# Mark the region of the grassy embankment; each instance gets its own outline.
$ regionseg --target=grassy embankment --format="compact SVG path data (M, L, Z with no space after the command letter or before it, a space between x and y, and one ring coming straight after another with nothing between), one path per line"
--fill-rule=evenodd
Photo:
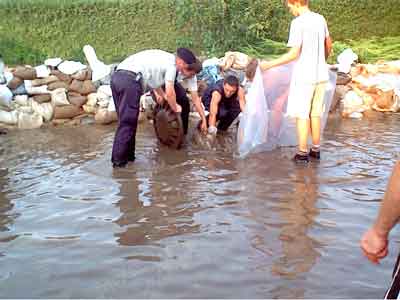
M37 64L49 57L60 57L66 59L73 59L84 61L82 47L86 44L90 44L95 48L99 58L108 63L119 61L132 53L148 48L159 48L171 51L175 51L179 35L176 23L175 0L150 0L146 1L132 0L0 0L0 52L7 64L13 65L24 63ZM361 62L374 62L381 59L386 60L400 59L400 36L379 38L365 38L358 40L335 41L334 52L329 61L334 62L337 54L346 48L351 47L359 56ZM256 57L273 57L285 52L286 48L284 43L267 40L260 42L253 42L249 45L238 37L237 49L221 49L225 51L232 50L240 50ZM340 19L334 19L331 15L333 38L338 35L339 30L337 23ZM199 52L207 53L209 49L195 49ZM285 27L286 22L279 27ZM287 35L282 30L282 36Z

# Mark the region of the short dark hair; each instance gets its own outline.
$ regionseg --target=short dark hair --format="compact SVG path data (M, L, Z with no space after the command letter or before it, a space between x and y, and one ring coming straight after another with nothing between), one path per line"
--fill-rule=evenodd
M227 84L234 87L239 87L239 80L236 76L232 75L229 75L224 78L224 84Z
M188 64L187 70L188 69L190 71L194 71L196 75L202 71L202 63L199 61L194 62L196 63Z

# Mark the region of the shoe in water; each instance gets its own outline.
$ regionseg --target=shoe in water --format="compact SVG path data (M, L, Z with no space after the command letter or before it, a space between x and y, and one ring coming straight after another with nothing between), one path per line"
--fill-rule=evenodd
M297 153L296 154L293 158L293 161L296 163L308 163L309 161L309 156L306 154L304 155Z
M320 160L320 151L316 151L312 149L310 149L309 154L310 157L317 160Z

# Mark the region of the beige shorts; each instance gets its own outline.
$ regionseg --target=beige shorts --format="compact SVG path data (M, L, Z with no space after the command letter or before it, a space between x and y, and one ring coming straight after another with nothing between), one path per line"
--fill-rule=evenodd
M327 82L321 82L316 84L292 84L290 87L288 105L291 106L291 115L303 119L308 119L311 117L321 117L325 109L324 101L325 97L325 93Z

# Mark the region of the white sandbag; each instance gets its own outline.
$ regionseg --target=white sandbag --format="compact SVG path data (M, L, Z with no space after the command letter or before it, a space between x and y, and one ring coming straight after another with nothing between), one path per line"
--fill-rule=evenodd
M27 106L28 104L28 95L18 95L14 96L14 101L17 105L22 106Z
M0 123L4 123L10 125L16 125L18 121L18 112L14 110L14 111L9 112L1 110L0 111Z
M32 101L32 108L35 113L43 117L44 121L47 122L51 121L51 118L52 120L54 110L52 104L50 103L44 103L40 104L35 101Z
M118 120L116 112L108 111L107 109L101 108L99 109L98 109L95 115L95 122L98 124L102 124L104 125L109 124Z
M14 77L12 73L8 71L5 71L4 74L4 76L6 80L7 84L14 78L12 77Z
M352 65L357 59L358 61L358 55L353 52L352 49L348 48L338 55L337 59L338 65L337 65L339 73L340 72L345 73L349 73Z
M90 114L95 114L97 109L95 106L91 106L86 104L82 106L83 109L85 113Z
M12 101L13 95L10 89L5 85L0 85L0 106L10 107Z
M109 85L102 85L97 89L97 93L107 95L105 96L112 97L112 93L111 86Z
M107 108L109 105L109 98L105 99L102 99L97 102L97 105L101 108Z
M87 96L88 100L86 104L88 106L96 107L94 106L96 106L98 101L98 97L97 93L92 93Z
M44 78L49 76L50 75L50 71L48 67L45 65L40 65L35 67L37 78Z
M92 81L94 82L102 79L109 75L111 71L111 66L105 64L98 59L94 49L91 45L86 45L83 47L83 51L85 55L87 61L92 71Z
M112 97L109 102L109 104L107 108L108 111L116 111L115 103L114 102Z
M62 88L60 88L51 92L51 103L53 106L54 107L58 106L69 105L70 104L67 98L66 89Z
M43 117L37 113L33 113L19 112L18 115L18 128L21 129L34 129L39 128L42 126L43 122Z
M45 65L52 67L57 67L62 61L62 59L60 58L49 58L51 59L46 59L44 62Z
M71 75L79 71L87 68L87 66L79 62L73 61L65 61L58 65L58 70L65 74L70 75Z
M31 80L24 80L24 85L27 93L30 95L46 94L50 94L50 92L47 85L39 86L34 87Z

